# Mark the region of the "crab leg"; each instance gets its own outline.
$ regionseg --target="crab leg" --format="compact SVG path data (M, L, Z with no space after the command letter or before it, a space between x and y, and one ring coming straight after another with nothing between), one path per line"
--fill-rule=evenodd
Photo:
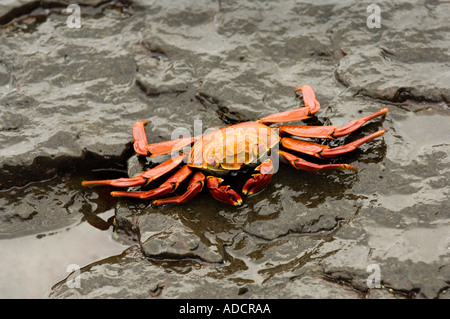
M216 200L236 206L242 205L242 198L232 189L228 186L220 186L224 179L212 176L207 176L207 186L211 194Z
M158 188L147 191L114 191L110 194L115 197L132 197L144 199L151 199L159 197L165 195L165 194L174 192L178 187L180 183L184 180L191 174L192 170L186 165L184 165L180 169Z
M243 194L247 195L251 195L260 191L266 187L272 179L274 168L270 159L266 159L262 164L255 168L255 170L261 172L259 173L253 174L251 178L247 181L242 190Z
M313 114L320 110L320 105L313 90L311 86L307 85L303 85L295 89L294 93L301 91L305 107L303 107L296 109L270 115L259 120L257 122L265 124L297 121L309 118Z
M279 133L283 135L283 133L299 137L314 138L333 138L343 136L348 134L360 128L363 124L372 119L376 117L388 113L388 108L384 108L380 110L362 118L349 122L348 124L340 128L337 126L308 126L286 125L278 126Z
M286 148L292 150L321 158L328 158L338 156L352 151L361 145L385 133L387 130L381 130L376 132L352 142L344 145L332 148L328 146L314 143L297 139L286 137L281 138L281 145Z
M279 154L294 167L297 169L313 172L321 171L336 170L350 170L357 171L357 168L351 165L345 164L317 164L309 162L292 154L279 150Z
M183 195L168 198L153 200L152 204L156 206L167 204L178 203L185 203L190 200L203 189L205 176L200 172L196 172L190 181L187 190Z
M195 137L183 138L162 142L150 144L148 142L145 130L146 121L137 121L133 126L132 133L134 141L134 149L136 153L147 156L154 157L170 153L181 149L186 146L191 144L195 141Z
M105 180L83 181L81 186L88 186L109 185L119 187L126 187L139 186L146 185L152 181L170 171L179 165L184 159L187 155L182 154L177 156L173 157L151 169L139 174L132 178L124 178Z

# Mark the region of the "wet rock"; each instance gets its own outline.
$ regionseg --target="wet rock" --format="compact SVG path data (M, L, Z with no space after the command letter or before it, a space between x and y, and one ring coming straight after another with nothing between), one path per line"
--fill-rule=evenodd
M394 59L402 53L394 54L391 60L386 61L379 47L369 48L346 55L341 61L336 73L337 78L343 83L351 88L360 94L366 95L376 99L399 103L411 100L419 102L423 101L436 102L449 101L448 91L449 87L444 84L449 82L449 72L442 73L442 62L434 62L423 61L412 64L411 62L405 63ZM371 67L378 71L375 74L371 71L371 78L364 76L369 72L366 61L371 60ZM424 75L419 78L409 76L417 71ZM439 53L435 54L431 53L433 57L439 56Z
M331 282L320 278L314 277L306 276L299 279L293 280L288 283L283 289L284 293L288 298L292 298L294 296L298 296L298 298L313 298L334 299L352 299L361 298L361 295L350 287L336 283Z
M441 44L443 40L441 33L450 31L445 21L449 13L450 8L437 4L428 4L424 2L418 2L416 6L406 2L397 4L383 4L382 9L384 22L380 31L374 29L370 32L371 38L366 44L355 47L345 47L346 54L340 61L335 73L338 80L356 92L377 99L401 103L407 100L437 102L443 101L448 104L449 99L450 67L448 50L443 50ZM343 45L352 43L352 35L358 32L357 29L346 31ZM411 19L405 19L405 14L415 18Z
M13 35L19 31L15 27L2 30L8 34L2 43L1 62L6 73L2 80L0 103L6 112L1 121L0 137L2 141L1 166L5 172L0 181L3 187L11 187L10 178L24 169L28 171L24 176L23 184L39 179L30 167L36 166L39 158L43 158L41 171L58 167L65 158L82 158L89 152L106 157L121 158L129 139L129 131L132 121L126 125L118 114L124 115L124 102L134 100L138 104L134 83L135 63L126 46L118 37L121 28L102 28L95 36L92 32L94 25L86 26L94 20L85 19L85 28L77 29L67 28L64 15L55 13L49 16L49 21L39 25L40 31L36 33L25 33L19 42ZM87 52L85 45L86 39L94 37L101 39L109 38L110 48L103 47L95 52ZM60 40L68 41L65 46L51 39L57 33ZM97 134L110 136L100 144L96 137ZM116 85L120 90L107 89L108 85ZM120 123L125 124L122 131L116 129ZM130 45L134 41L129 37ZM105 117L108 113L113 116Z
M141 231L145 234L150 232L155 233L142 240L142 250L145 256L152 258L185 259L199 259L211 263L220 263L223 261L222 257L215 246L210 243L205 243L190 229L182 224L178 221L163 214L154 213L145 219L145 225L143 222L140 226Z
M127 231L128 235L135 234L131 237L138 238L143 254L147 257L154 259L173 259L177 260L190 259L198 260L210 263L222 263L223 259L216 246L206 240L198 236L188 227L182 224L178 218L170 217L174 214L167 214L159 212L149 206L147 208L136 210L136 208L120 205L116 212L116 219L119 229L124 228L129 222L131 220L133 231ZM145 212L143 215L142 210Z
M58 229L73 222L80 212L92 226L103 230L113 225L115 239L133 247L118 256L93 261L82 268L83 285L78 289L69 288L64 280L53 287L51 298L103 297L130 298L318 298L444 298L448 293L448 218L449 206L448 89L448 5L427 1L380 4L382 15L381 28L367 28L367 4L348 2L255 2L229 3L205 1L172 3L136 0L130 5L85 0L82 7L82 28L68 29L65 14L60 11L67 1L12 1L13 5L0 6L0 16L6 24L1 28L0 59L0 185L0 212L2 237L8 238ZM81 180L133 176L165 159L132 156L131 126L138 120L148 120L146 131L150 143L169 140L177 127L195 135L195 119L201 123L201 131L298 107L303 102L291 91L304 82L313 86L323 109L306 124L342 125L382 107L389 107L389 113L348 136L321 143L333 146L345 144L384 127L388 133L349 154L332 160L310 159L318 162L346 163L358 166L359 172L306 173L283 164L265 191L243 199L245 204L237 209L214 200L206 189L188 204L153 209L147 200L111 198L111 187L81 188ZM380 268L380 288L369 288L367 266L375 264ZM227 183L240 192L247 175L227 178ZM98 220L96 215L114 207L114 222ZM44 15L33 22L11 21L17 15ZM186 180L174 194L182 194L186 188ZM157 187L164 177L143 188Z
M82 269L80 276L83 283L77 290L69 287L66 280L56 284L50 296L52 298L78 298L82 297L95 298L221 298L225 295L231 298L238 295L238 289L230 281L201 278L201 273L205 271L214 271L214 266L191 260L169 261L156 261L150 262L144 258L137 247L132 247L119 256L114 258L100 261L94 265L90 265Z
M339 204L343 201L325 201L324 206L331 210L326 214L321 210L306 207L297 202L294 204L292 197L283 201L286 206L278 208L279 214L278 218L269 220L261 220L250 223L246 226L246 231L256 236L264 238L269 240L281 237L292 233L304 235L321 235L331 233L339 229L342 221L350 219L358 212L358 208L353 207L349 201L347 206L339 208Z

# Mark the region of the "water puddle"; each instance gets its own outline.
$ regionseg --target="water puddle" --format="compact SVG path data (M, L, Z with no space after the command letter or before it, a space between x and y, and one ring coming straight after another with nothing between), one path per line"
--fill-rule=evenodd
M79 220L70 226L36 235L0 240L0 254L1 258L0 265L0 298L47 298L52 286L64 278L77 268L108 257L120 254L129 247L115 240L112 227L106 230L101 231L82 219ZM114 210L112 209L97 215L101 219L107 220L114 216Z

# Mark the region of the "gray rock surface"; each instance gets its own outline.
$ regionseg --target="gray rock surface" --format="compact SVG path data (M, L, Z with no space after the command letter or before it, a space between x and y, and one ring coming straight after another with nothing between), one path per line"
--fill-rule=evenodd
M442 1L380 2L381 28L367 27L369 2L343 1L277 1L248 2L200 1L80 1L81 29L68 28L66 6L73 1L46 1L12 0L0 5L0 240L1 269L9 269L0 273L0 297L108 298L448 298L450 271L450 145L449 141L450 91L449 26L450 6ZM194 121L201 121L203 130L260 117L298 107L300 101L291 91L302 83L312 85L322 106L316 118L304 122L341 125L386 106L390 112L347 137L325 142L332 146L344 144L378 129L387 128L387 134L332 162L345 162L359 167L358 174L343 172L307 173L283 164L265 191L245 199L242 208L230 207L214 200L206 190L188 204L154 209L148 201L111 198L111 187L81 188L81 180L113 178L134 175L162 159L145 160L132 154L131 126L138 120L148 120L147 132L150 142L170 140L175 129L183 128L194 134ZM32 285L22 290L7 274L14 272L12 253L25 259L31 255L42 274L51 268L56 274L43 283L46 293ZM80 265L80 286L70 285L66 264ZM80 248L72 252L63 239L87 223L93 227L69 241ZM239 191L245 181L231 177L230 184ZM19 247L30 241L33 253ZM44 238L55 238L54 245L44 245ZM23 268L17 268L17 278L30 278L22 275Z

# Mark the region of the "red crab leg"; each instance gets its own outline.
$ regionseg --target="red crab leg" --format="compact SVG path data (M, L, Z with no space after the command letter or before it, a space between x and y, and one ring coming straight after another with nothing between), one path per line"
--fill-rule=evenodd
M220 186L224 179L212 176L207 176L207 186L211 194L216 200L236 206L242 205L242 198L232 189L228 186Z
M260 191L266 187L272 179L274 168L270 159L268 159L262 163L262 164L255 168L255 170L261 172L259 173L253 174L251 178L247 181L242 190L243 194L247 195L251 195Z
M304 85L299 87L294 90L295 93L301 91L305 107L303 107L296 109L270 115L259 120L257 122L265 124L276 123L288 122L301 120L309 118L313 114L320 110L320 105L313 90L311 86L307 85Z
M280 150L279 154L294 167L297 169L314 172L320 171L335 170L352 170L357 171L357 168L351 165L345 164L317 164L309 162L294 155Z
M384 108L380 110L362 118L349 122L348 124L340 128L337 126L308 126L290 125L286 125L278 126L279 132L280 134L284 134L283 133L299 137L314 138L333 138L343 136L348 134L360 128L363 124L372 119L376 117L388 113L388 108Z
M190 181L187 190L183 195L167 198L154 200L152 203L155 207L156 206L167 204L180 203L185 203L189 201L197 194L203 189L205 176L200 172L196 172Z
M151 199L155 198L160 197L168 193L174 192L178 187L180 183L184 180L191 174L192 171L187 165L183 165L180 169L158 188L147 191L114 191L110 194L115 197L132 197L144 199Z
M132 133L134 141L134 149L136 153L147 156L154 157L170 153L181 149L186 146L191 144L195 141L195 137L183 138L158 143L148 144L147 135L146 137L145 129L146 121L137 121L133 126Z
M119 187L125 187L140 186L145 185L157 178L172 170L182 162L186 155L182 154L177 156L173 157L151 169L144 172L132 178L123 178L106 180L84 181L82 182L82 186L88 186L109 185Z
M286 148L292 150L321 158L328 158L338 156L352 151L361 145L367 142L376 137L380 136L386 132L386 130L381 130L376 132L352 142L344 145L332 148L328 146L314 143L297 139L286 137L281 138L281 145Z

